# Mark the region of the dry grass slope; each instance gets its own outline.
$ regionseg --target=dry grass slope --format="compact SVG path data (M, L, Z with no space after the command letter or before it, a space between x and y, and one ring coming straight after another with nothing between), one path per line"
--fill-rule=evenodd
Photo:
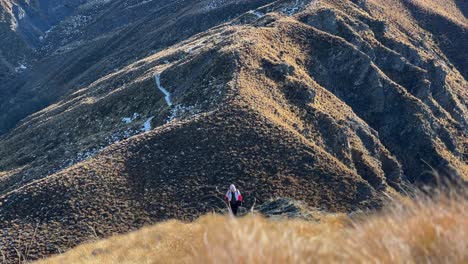
M115 0L110 7L96 10L100 21L117 21L103 28L101 23L86 24L86 34L72 37L84 42L67 52L63 51L37 64L31 76L13 101L1 91L0 115L15 113L36 99L23 92L30 91L53 104L27 117L7 134L0 136L0 254L11 263L18 263L20 258L32 261L63 252L96 237L105 238L171 219L191 221L218 208L226 183L233 182L242 188L247 208L255 199L260 206L271 197L288 197L328 212L350 212L359 209L382 208L384 197L406 189L408 182L436 182L428 173L421 174L429 165L444 174L468 177L468 88L468 53L461 52L468 42L468 28L460 0L450 0L446 6L429 0L256 0L216 1L184 0L134 1L148 4L138 11L127 7L128 0ZM144 245L159 245L155 253L173 258L175 244L189 260L207 256L193 253L213 249L213 261L217 260L219 249L203 242L204 229L208 229L208 242L218 241L214 230L221 229L220 239L225 239L224 229L239 223L210 217L193 224L167 223L167 238L160 239L171 246L169 251L150 237ZM301 255L325 256L335 248L321 247L327 242L346 248L346 237L354 238L366 224L359 221L359 228L346 227L321 234L328 224L302 223L321 232L314 236L290 231L294 243L281 239L283 251ZM276 222L248 218L241 221L242 228L257 226L271 240L282 234L283 227L274 228ZM154 83L154 73L161 73L161 82L170 93L175 108L169 108ZM58 42L66 32L57 27L42 43ZM177 240L171 230L185 228L195 233L179 232L183 238L193 233L194 239ZM276 256L274 245L260 245L264 253L259 257ZM218 9L202 8L198 3L227 3ZM73 43L67 41L46 51L53 53ZM141 128L149 119L153 129L145 134ZM107 252L99 249L91 257L106 257ZM232 245L234 253L252 244ZM364 249L374 253L359 240L357 254ZM399 252L418 255L409 247ZM136 114L140 117L129 123L125 121ZM299 3L311 3L301 10ZM187 193L202 194L196 199ZM118 25L127 20L128 28ZM438 254L424 251L422 256ZM150 252L154 249L134 246Z
M335 262L358 263L468 263L468 202L465 196L445 197L434 200L421 198L416 201L408 201L394 205L380 213L371 215L363 214L350 218L343 215L330 215L318 223L294 220L273 221L254 215L238 219L217 215L207 215L192 223L184 223L177 221L169 221L128 234L93 243L82 245L62 255L38 262L44 264L73 263L237 263L310 263L314 261L325 263Z

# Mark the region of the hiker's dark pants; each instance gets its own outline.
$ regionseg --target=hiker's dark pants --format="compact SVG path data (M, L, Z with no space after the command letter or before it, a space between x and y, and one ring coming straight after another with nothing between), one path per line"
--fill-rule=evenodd
M240 203L234 203L236 204L231 203L230 205L232 213L234 214L232 215L237 215L238 209L240 205L238 204Z

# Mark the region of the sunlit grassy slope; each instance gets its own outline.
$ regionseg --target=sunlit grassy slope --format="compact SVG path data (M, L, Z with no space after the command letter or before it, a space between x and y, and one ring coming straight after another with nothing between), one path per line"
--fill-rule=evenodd
M40 262L41 263L266 263L312 263L316 261L324 262L369 263L468 263L468 205L466 196L448 197L433 200L421 198L416 201L399 202L380 213L358 214L349 217L344 215L328 215L319 222L310 222L298 220L273 221L254 215L236 219L227 216L207 215L192 223L184 223L177 221L169 221L128 234L80 246L62 255Z

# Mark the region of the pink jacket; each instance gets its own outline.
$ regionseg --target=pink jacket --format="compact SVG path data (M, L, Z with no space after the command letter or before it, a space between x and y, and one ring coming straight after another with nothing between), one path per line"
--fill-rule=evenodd
M237 196L234 197L236 197L236 201L241 202L242 202L243 198L239 190L237 190L233 193ZM232 198L232 196L233 192L230 190L226 193L225 198L228 202L231 202Z

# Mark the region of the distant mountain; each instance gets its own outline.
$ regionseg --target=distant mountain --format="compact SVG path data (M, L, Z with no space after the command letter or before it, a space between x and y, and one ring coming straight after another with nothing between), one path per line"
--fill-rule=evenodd
M247 199L246 204L261 203L270 198L288 197L305 202L310 206L333 212L382 207L385 197L404 191L407 185L428 183L434 180L426 171L433 168L450 179L466 179L468 72L466 48L468 32L467 8L463 1L385 0L261 0L238 0L68 1L19 2L3 0L1 4L0 103L0 249L10 259L18 259L16 251L27 252L27 259L35 259L62 251L95 236L107 236L128 231L166 218L191 219L220 207L224 190L232 181L240 186Z

